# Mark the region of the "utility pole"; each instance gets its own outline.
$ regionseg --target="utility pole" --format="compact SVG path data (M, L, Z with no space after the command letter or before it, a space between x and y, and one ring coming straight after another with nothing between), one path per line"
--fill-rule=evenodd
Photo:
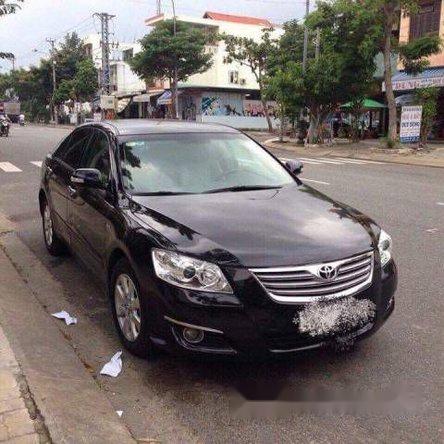
M178 95L178 60L176 60L174 70L174 85L172 93L172 102L174 105L174 118L179 119ZM173 32L174 38L176 37L177 33L177 19L174 0L171 0L173 13Z
M96 16L100 19L101 23L101 41L102 57L102 61L101 86L101 90L103 95L110 95L110 55L109 24L110 20L116 16L105 13L95 13L94 16Z
M55 40L47 37L46 41L50 44L51 48L50 52L51 56L52 68L52 74L53 92L51 100L52 117L55 124L59 123L58 122L57 110L56 106L54 102L55 94L57 86L56 79L56 73L55 50Z
M161 15L162 13L162 7L161 0L157 0L157 4L156 13L157 15Z
M305 73L307 65L308 51L308 38L309 40L308 29L306 23L304 23L304 37L303 58L303 64L302 62L303 73ZM310 0L306 0L306 7L305 20L306 20L309 14L310 8Z

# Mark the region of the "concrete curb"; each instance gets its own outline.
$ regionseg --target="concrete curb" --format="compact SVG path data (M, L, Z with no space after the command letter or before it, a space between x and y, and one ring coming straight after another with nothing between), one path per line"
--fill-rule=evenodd
M325 149L321 148L315 149L319 152L314 152L313 149L307 149L303 147L298 147L286 144L285 145L279 144L262 142L264 146L271 150L278 150L287 151L297 155L306 156L308 155L314 158L319 157L344 158L347 158L359 160L366 160L394 164L425 167L440 168L444 168L444 160L439 164L434 163L430 160L423 161L423 159L417 158L410 161L403 159L394 159L387 156L393 156L392 154L380 155L368 155L359 153L359 154L347 152L336 152L331 149Z
M10 250L14 254L32 254L13 232L3 229L4 234L0 237L0 287L2 296L0 300L0 321L25 375L37 406L41 412L53 441L59 443L78 443L101 442L121 444L136 442L117 415L110 402L100 390L90 373L82 363L56 323L26 285L8 255Z

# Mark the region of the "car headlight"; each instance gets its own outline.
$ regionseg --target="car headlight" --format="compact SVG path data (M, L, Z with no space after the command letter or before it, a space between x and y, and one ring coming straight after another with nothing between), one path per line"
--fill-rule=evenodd
M379 235L378 247L380 255L381 261L381 266L383 267L391 260L392 256L392 245L393 245L391 236L387 234L384 230L381 230L380 237Z
M153 262L156 275L161 279L171 284L179 287L198 291L224 293L233 293L231 286L218 266L214 264L189 257L173 252L154 248L152 251Z

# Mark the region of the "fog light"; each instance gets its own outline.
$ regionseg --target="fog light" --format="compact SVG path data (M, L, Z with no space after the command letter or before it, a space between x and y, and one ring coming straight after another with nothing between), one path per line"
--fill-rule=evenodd
M192 328L184 328L182 333L183 337L187 342L192 343L194 344L199 343L203 340L204 336L204 332L201 330L196 329Z

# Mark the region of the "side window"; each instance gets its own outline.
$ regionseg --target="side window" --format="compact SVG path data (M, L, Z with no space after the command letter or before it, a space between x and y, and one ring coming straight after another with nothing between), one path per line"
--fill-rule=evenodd
M55 151L53 155L53 157L55 157L59 159L62 159L64 156L69 146L71 139L73 133L71 132L59 145L57 149Z
M80 161L84 150L91 136L91 129L87 128L81 128L74 131L62 144L56 152L55 157L61 160L70 166L75 169L79 167Z
M84 152L80 164L81 168L94 168L98 170L102 173L102 180L105 185L108 183L110 175L110 171L109 140L105 133L99 130L94 130L94 133L88 146Z

